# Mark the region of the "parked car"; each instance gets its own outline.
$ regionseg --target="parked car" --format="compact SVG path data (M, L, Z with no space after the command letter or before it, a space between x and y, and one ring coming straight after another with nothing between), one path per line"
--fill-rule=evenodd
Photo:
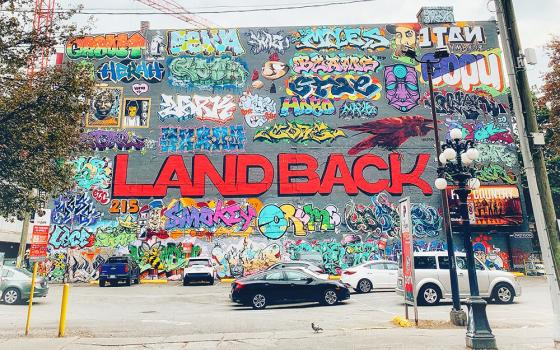
M104 288L107 282L111 285L116 285L120 282L124 282L128 287L133 283L138 285L140 272L139 266L128 256L115 256L107 259L104 263L99 266L99 286Z
M313 263L308 261L298 260L294 261L286 262L279 262L268 267L267 270L272 270L281 268L294 267L302 267L319 274L324 274L325 272L324 268L320 267Z
M216 274L215 270L213 266L210 258L196 257L198 258L190 258L186 267L184 270L183 285L186 286L193 281L207 281L211 285L213 285Z
M341 276L341 281L346 284L350 285L354 290L360 293L367 293L373 290L393 290L397 288L398 272L398 265L396 262L385 260L380 260L378 261L371 261L343 270Z
M350 297L349 289L339 281L333 281L321 279L314 276L301 270L292 268L277 269L269 270L237 280L233 282L230 297L233 302L251 306L255 309L262 309L271 304L299 302L319 302L325 305L333 305Z
M451 298L451 291L449 271L449 260L446 252L419 252L414 254L415 276L417 300L420 305L437 305L442 298ZM475 258L476 271L480 294L481 297L496 301L498 303L508 304L513 302L515 297L521 296L521 288L514 275L508 272L499 270L490 270L481 262ZM456 253L456 262L460 297L463 298L469 297L470 293L465 253ZM397 286L397 293L403 296L403 286L402 269L399 269L399 276Z
M0 267L0 296L4 303L9 304L15 304L20 303L29 299L31 294L31 289L32 273L25 269L5 265ZM34 291L33 296L34 298L47 296L49 287L46 279L40 276L36 276Z

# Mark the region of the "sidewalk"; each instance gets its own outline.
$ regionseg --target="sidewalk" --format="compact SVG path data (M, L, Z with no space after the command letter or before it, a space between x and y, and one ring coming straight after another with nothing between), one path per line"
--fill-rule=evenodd
M88 338L84 337L56 338L30 338L0 339L0 348L8 350L80 350L103 349L164 349L168 350L189 349L294 349L427 349L464 349L464 329L426 329L404 328L376 328L374 329L347 329L314 333L311 329L277 332L196 334L165 337L123 338ZM554 349L550 330L528 327L521 329L498 329L494 331L499 349ZM185 326L185 333L189 331Z

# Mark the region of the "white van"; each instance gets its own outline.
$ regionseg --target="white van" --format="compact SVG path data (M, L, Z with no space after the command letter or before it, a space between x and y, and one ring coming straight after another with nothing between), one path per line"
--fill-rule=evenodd
M419 305L437 305L442 298L451 299L451 290L449 270L449 259L446 252L414 252L415 276L417 300ZM485 265L475 258L477 278L481 298L493 299L498 303L508 304L513 302L514 298L521 295L521 288L514 275L511 273L504 271L488 269ZM470 291L465 253L455 253L460 296L462 298L466 298L470 295ZM403 287L402 268L400 268L396 292L403 296Z

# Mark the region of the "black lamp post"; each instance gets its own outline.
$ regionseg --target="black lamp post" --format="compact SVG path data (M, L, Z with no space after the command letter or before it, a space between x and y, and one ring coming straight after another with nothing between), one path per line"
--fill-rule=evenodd
M466 347L474 349L497 349L495 338L490 328L486 313L486 301L479 296L479 292L474 254L471 239L469 212L467 201L470 190L480 188L480 182L475 176L474 169L469 167L478 157L479 153L472 141L463 140L462 129L455 128L450 131L450 138L443 146L443 151L439 157L440 165L438 169L438 177L435 182L436 187L441 190L445 190L448 182L447 178L451 178L453 182L457 187L453 192L459 197L460 203L459 209L462 222L462 229L464 237L464 244L466 253L470 292L470 296L465 303L468 308L468 315L466 339Z
M451 321L454 325L461 326L465 326L466 322L466 316L461 307L460 301L457 272L456 270L455 251L450 222L448 201L446 191L441 190L443 214L444 219L443 222L446 235L448 259L449 261L450 281L453 305L450 314ZM433 86L433 78L434 64L440 63L440 60L449 56L449 52L446 47L438 49L433 54L435 60L419 61L415 50L409 47L405 47L404 54L408 57L413 59L418 63L426 65L428 78L432 119L435 136L436 155L438 160L438 165L442 167L442 163L439 158L442 151L440 144Z

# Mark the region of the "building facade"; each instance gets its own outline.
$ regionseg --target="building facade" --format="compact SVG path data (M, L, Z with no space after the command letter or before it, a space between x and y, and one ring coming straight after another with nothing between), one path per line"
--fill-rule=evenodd
M475 165L484 188L474 196L476 221L475 248L489 267L509 269L532 252L526 238L509 234L526 230L518 185L519 167L512 128L507 88L495 22L458 22L426 25L417 23L335 26L194 30L170 29L94 35L70 39L65 48L65 59L83 64L100 84L84 122L82 140L95 154L74 159L76 188L53 201L48 263L43 268L52 281L61 280L65 272L71 282L96 280L99 264L113 254L129 254L140 264L143 278L179 279L189 256L211 256L220 278L248 275L281 260L308 259L322 262L330 273L377 258L397 259L400 251L399 219L396 209L400 197L411 197L415 250L445 250L440 193L432 186L437 173L426 66L403 55L407 47L414 49L421 60L433 59L433 51L447 44L452 54L435 65L434 79L436 108L442 139L454 126L462 129L466 138L475 140L482 155Z

